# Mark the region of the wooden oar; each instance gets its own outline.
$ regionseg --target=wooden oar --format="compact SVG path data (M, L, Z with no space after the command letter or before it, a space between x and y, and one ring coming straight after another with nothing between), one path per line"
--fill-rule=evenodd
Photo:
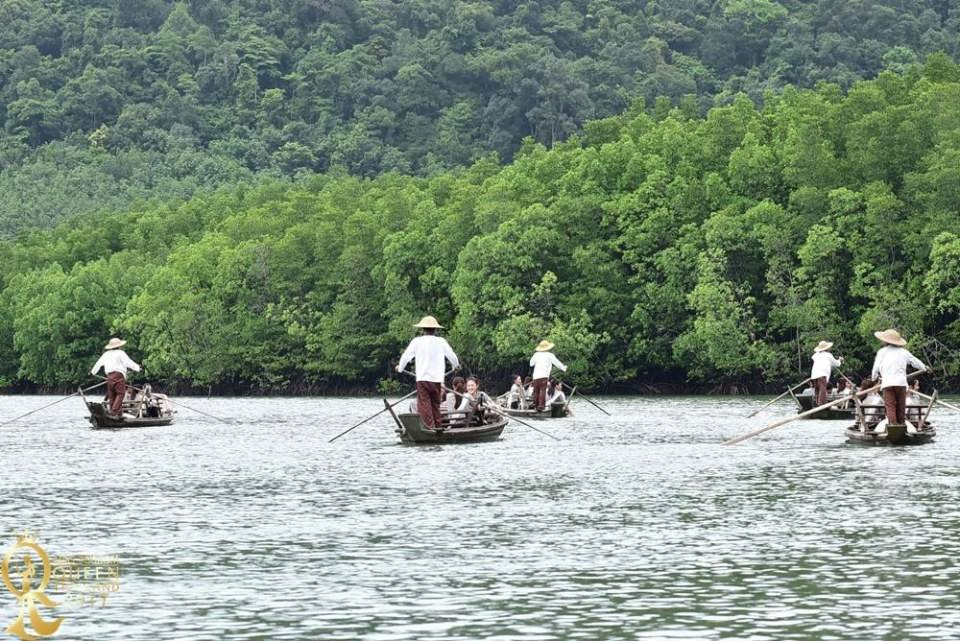
M602 412L608 416L613 416L609 412L581 392L581 397L586 400ZM571 390L576 388L571 388L568 384L564 383L561 380L561 384Z
M384 401L387 406L379 411L328 440L328 443L331 443L358 427L364 424L395 406L403 401L416 394L418 390L414 390L403 397L391 405L384 398Z
M785 392L758 409L746 416L746 418L751 418L771 405L789 394L795 389L804 385L812 379L808 378L801 382L792 386Z
M101 386L105 384L105 381L91 386L84 389L78 389L78 391L73 393L58 400L26 413L0 423L0 426L6 425L53 406L73 397Z
M572 390L563 407L564 414L568 413L568 408L571 401L576 392L578 386L574 386Z
M734 438L723 443L723 445L733 445L765 432L782 426L818 412L824 409L838 405L849 401L851 397L843 397L829 402L796 415L796 416L776 422L765 427ZM881 388L880 383L858 393L851 395L858 398L868 395L868 394ZM907 376L908 380L924 372L925 371L917 371Z
M960 407L953 405L942 400L938 397L926 395L919 392L913 392L922 398L929 400L936 398L936 403L940 404L949 409L960 412Z

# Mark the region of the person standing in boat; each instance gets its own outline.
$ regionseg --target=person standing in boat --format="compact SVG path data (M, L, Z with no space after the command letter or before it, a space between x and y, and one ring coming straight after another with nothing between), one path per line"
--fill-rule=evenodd
M827 402L828 386L833 369L842 366L843 358L837 359L829 351L834 343L827 341L820 341L816 347L812 356L813 364L810 377L814 389L815 397L815 404L818 406Z
M102 367L106 376L107 402L111 413L117 416L122 416L123 401L126 394L126 375L129 370L140 372L141 367L135 362L120 348L127 342L114 336L104 348L104 352L90 371L92 375L96 376Z
M907 375L907 367L911 366L920 371L925 371L929 368L905 348L906 342L894 328L873 333L884 345L877 353L872 371L872 379L880 379L886 417L888 424L904 425L906 417Z
M425 427L433 429L442 426L441 417L441 390L445 375L445 360L449 361L454 369L459 367L459 359L446 340L435 333L442 327L433 316L425 316L414 326L422 330L422 335L413 339L403 353L396 369L401 373L411 360L415 360L417 403L418 412Z
M533 369L532 379L533 387L533 405L539 411L545 410L547 388L551 373L554 366L565 372L567 368L551 351L555 345L547 340L542 340L535 349L535 353L530 360L530 365Z

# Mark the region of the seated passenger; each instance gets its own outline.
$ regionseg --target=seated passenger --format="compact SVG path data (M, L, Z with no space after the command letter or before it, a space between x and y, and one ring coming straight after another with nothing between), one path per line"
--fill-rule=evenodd
M907 390L906 409L906 419L917 426L922 418L926 406L923 398L919 396L920 392L920 385L918 379L914 379L910 383Z
M864 419L868 430L875 430L880 422L885 416L885 405L884 400L878 389L870 393L862 400ZM860 385L860 389L864 390L874 386L872 379L864 379Z
M457 376L452 379L452 390L448 389L445 396L442 411L449 412L453 412L458 411L463 403L463 395L465 391L465 382L462 376Z
M513 382L508 397L508 406L512 409L521 409L525 407L524 388L523 389L522 378L518 375L513 375Z
M492 407L494 404L493 400L485 392L481 390L479 380L473 376L469 376L466 382L466 387L463 404L457 409L463 411L472 412L482 421L487 407Z
M554 380L551 384L552 393L548 398L547 405L561 404L562 405L566 403L566 396L563 390L563 385L561 382Z

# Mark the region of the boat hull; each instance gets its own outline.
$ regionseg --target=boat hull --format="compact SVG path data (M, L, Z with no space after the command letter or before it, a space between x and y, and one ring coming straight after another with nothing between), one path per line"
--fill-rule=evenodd
M887 425L884 432L866 431L861 431L856 424L846 428L846 435L849 442L866 445L889 445L894 446L923 444L932 441L936 435L936 429L931 425L926 425L922 430L910 433L904 425Z
M154 417L148 416L128 418L119 418L107 413L103 404L99 402L86 402L89 413L89 419L92 429L120 429L170 425L174 419L174 415L169 415Z
M853 402L851 399L849 408L827 408L805 418L817 420L850 420L854 415L854 409ZM798 414L815 408L813 395L801 395L795 397L798 405ZM836 400L837 396L829 396L828 401Z
M501 405L500 410L506 414L515 417L526 420L531 419L563 418L570 415L566 404L557 404L541 411L534 409L513 409Z
M481 425L451 428L437 431L424 426L418 414L402 413L395 416L402 427L396 430L402 442L417 444L462 443L490 441L499 439L502 432L508 421L505 417L499 418L495 421Z

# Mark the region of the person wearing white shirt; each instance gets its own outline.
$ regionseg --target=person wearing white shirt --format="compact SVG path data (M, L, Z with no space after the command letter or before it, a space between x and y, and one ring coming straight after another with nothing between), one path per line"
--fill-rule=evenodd
M815 402L818 406L827 402L827 393L829 381L832 373L833 368L839 368L842 364L842 358L838 359L834 358L829 350L835 344L828 341L820 341L816 347L812 356L813 364L810 377L815 391Z
M546 403L546 391L552 369L554 365L564 372L568 368L550 351L555 347L553 343L547 340L542 340L535 349L535 353L530 361L530 365L533 369L533 405L539 411L544 411Z
M547 405L561 404L561 405L566 403L566 396L564 392L562 383L558 381L554 381L552 389L552 394L548 401Z
M113 336L105 347L105 351L97 361L91 370L91 375L96 375L102 367L106 376L107 404L111 412L118 417L122 415L123 400L126 393L126 375L128 370L140 371L140 366L130 358L121 348L127 342Z
M512 409L523 409L524 401L524 391L521 375L513 375L513 383L508 395L508 406Z
M920 371L927 371L926 365L904 348L906 342L895 329L874 333L876 338L886 345L877 352L871 376L875 380L880 377L886 417L889 424L904 425L906 416L907 366L911 366Z
M454 369L460 366L458 358L446 340L436 335L436 331L443 328L433 316L425 316L414 326L422 330L422 335L413 339L401 356L397 371L402 372L411 360L415 360L415 366L418 412L425 427L433 429L442 427L441 404L441 390L445 375L445 360L449 361Z

